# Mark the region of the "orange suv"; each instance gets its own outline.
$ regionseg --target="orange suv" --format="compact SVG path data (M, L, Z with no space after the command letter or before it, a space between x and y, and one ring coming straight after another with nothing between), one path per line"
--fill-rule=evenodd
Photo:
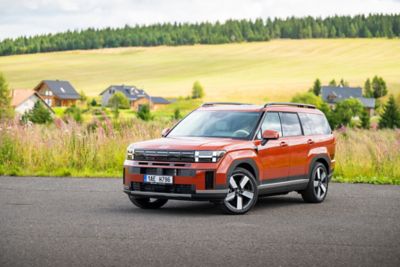
M250 210L261 196L284 194L293 191L300 193L306 202L321 203L327 196L329 182L335 166L335 139L324 114L312 105L292 103L269 103L262 106L234 103L206 103L185 117L171 129L165 129L162 134L163 138L130 144L127 150L127 157L124 163L123 179L124 191L136 207L147 209L161 208L169 199L188 200L206 200L220 205L228 214L243 214Z

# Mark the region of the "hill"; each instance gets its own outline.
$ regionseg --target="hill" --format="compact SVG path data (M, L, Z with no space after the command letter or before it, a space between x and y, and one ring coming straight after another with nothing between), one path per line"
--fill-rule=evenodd
M320 39L280 40L266 42L214 45L202 45L171 47L164 46L144 48L140 47L72 51L0 57L0 71L5 74L12 88L33 88L41 79L58 79L69 80L79 90L83 90L87 95L96 96L110 84L133 84L146 90L149 94L170 97L186 96L190 94L192 84L196 80L200 80L206 90L206 100L223 100L253 102L288 100L294 93L307 90L311 85L314 79L318 77L325 83L334 78L338 80L342 77L354 86L362 86L366 78L379 75L386 79L390 92L400 93L400 39Z

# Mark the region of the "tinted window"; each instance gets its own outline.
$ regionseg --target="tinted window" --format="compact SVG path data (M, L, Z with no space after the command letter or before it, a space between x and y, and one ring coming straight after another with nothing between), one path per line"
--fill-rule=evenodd
M306 135L331 134L331 130L329 125L325 117L325 116L318 114L312 114L300 113L299 116L301 120L303 126L304 134Z
M266 130L274 130L278 132L279 132L280 136L282 136L282 131L281 124L279 116L280 115L276 112L268 112L265 117L261 127L261 130L262 132Z
M302 132L298 116L296 113L281 113L282 124L283 136L297 136L302 135Z
M210 137L229 138L246 139L250 138L257 125L260 116L259 112L214 111L206 111L198 110L191 113L176 126L168 135L168 137Z
M298 114L299 116L303 127L304 135L312 135L313 133L313 123L311 119L308 115L307 113L300 113Z

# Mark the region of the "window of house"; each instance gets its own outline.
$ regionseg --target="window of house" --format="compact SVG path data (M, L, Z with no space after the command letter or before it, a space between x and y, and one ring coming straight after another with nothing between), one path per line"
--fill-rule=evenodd
M286 113L284 112L279 115L281 115L282 125L283 136L287 137L292 136L298 136L302 135L302 131L299 119L297 113Z
M64 93L65 93L65 89L62 87L60 87L60 90Z

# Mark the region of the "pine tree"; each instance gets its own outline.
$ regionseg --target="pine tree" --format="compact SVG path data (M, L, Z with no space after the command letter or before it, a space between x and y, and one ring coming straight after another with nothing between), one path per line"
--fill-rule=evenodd
M374 76L373 80L372 81L372 85L373 95L375 98L379 98L384 96L387 95L387 88L386 83L383 79L382 77Z
M373 97L373 91L372 91L370 79L369 78L365 81L364 86L364 95L365 97L369 97L369 98Z
M2 73L0 73L0 121L3 119L12 118L13 116L13 110L11 106L11 93L9 89L8 85Z
M400 112L399 108L396 103L393 95L390 95L389 99L385 106L384 107L384 111L380 118L379 125L380 128L392 128L390 129L396 128L400 128Z
M321 91L321 83L319 79L317 78L314 82L314 84L312 88L312 92L317 96L319 96Z
M33 109L28 112L24 114L22 120L25 121L29 120L30 121L34 123L41 124L49 123L53 121L53 119L50 112L41 102L42 101L37 101L34 105Z
M368 111L364 108L364 109L360 115L361 125L361 127L365 129L369 129L370 127L370 115Z

